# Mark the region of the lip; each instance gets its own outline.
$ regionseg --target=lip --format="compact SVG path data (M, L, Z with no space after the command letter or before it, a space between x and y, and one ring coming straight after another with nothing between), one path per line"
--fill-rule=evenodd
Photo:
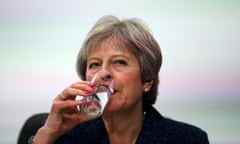
M114 89L112 95L116 94L117 92L118 91Z

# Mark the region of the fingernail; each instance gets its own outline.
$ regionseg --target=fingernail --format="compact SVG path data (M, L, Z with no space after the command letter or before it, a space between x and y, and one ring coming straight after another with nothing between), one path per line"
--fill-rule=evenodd
M90 94L92 92L86 91L84 91L84 94Z
M91 90L94 91L95 89L95 87L91 87Z
M85 103L85 99L81 99L80 101L81 103Z

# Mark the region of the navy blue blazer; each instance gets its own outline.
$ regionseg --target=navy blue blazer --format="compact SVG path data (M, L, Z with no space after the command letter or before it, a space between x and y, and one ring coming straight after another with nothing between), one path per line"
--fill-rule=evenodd
M208 138L206 132L195 126L163 117L155 108L151 106L146 111L145 119L140 133L137 139L136 144L209 144ZM59 144L110 144L107 132L102 119L100 118L95 119L87 122L81 123L65 134L64 134L54 143Z

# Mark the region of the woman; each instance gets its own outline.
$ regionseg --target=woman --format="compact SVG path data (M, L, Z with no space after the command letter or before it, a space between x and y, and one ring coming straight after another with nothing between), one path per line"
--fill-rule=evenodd
M155 103L156 99L159 80L158 74L162 63L162 55L158 44L144 24L139 19L134 19L120 20L113 16L105 16L98 21L89 33L78 55L77 62L77 71L80 77L83 81L76 82L64 90L54 99L50 113L45 123L38 131L33 139L33 143L40 143L49 144L53 143L62 144L105 144L109 143L114 144L166 144L181 143L208 144L207 134L197 127L187 124L168 119L160 115L152 105ZM106 106L102 115L96 119L92 119L77 109L77 106L83 104L85 100L77 100L74 98L78 95L85 96L94 91L94 85L90 82L93 74L101 70L108 71L108 80L114 80L113 92Z

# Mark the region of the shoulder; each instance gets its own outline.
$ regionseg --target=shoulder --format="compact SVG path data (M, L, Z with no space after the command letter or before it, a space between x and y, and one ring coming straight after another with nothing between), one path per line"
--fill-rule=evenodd
M148 113L146 116L146 123L150 123L148 124L152 126L150 126L154 132L155 135L158 135L155 137L164 137L164 139L171 142L172 143L184 143L188 144L192 143L199 144L208 144L209 142L208 143L207 133L203 130L198 127L184 122L178 121L168 118L162 116L155 108L151 107L147 112Z
M163 118L165 119L164 122L166 132L172 139L187 143L208 143L207 133L205 131L198 127L187 123L174 120L167 118Z

